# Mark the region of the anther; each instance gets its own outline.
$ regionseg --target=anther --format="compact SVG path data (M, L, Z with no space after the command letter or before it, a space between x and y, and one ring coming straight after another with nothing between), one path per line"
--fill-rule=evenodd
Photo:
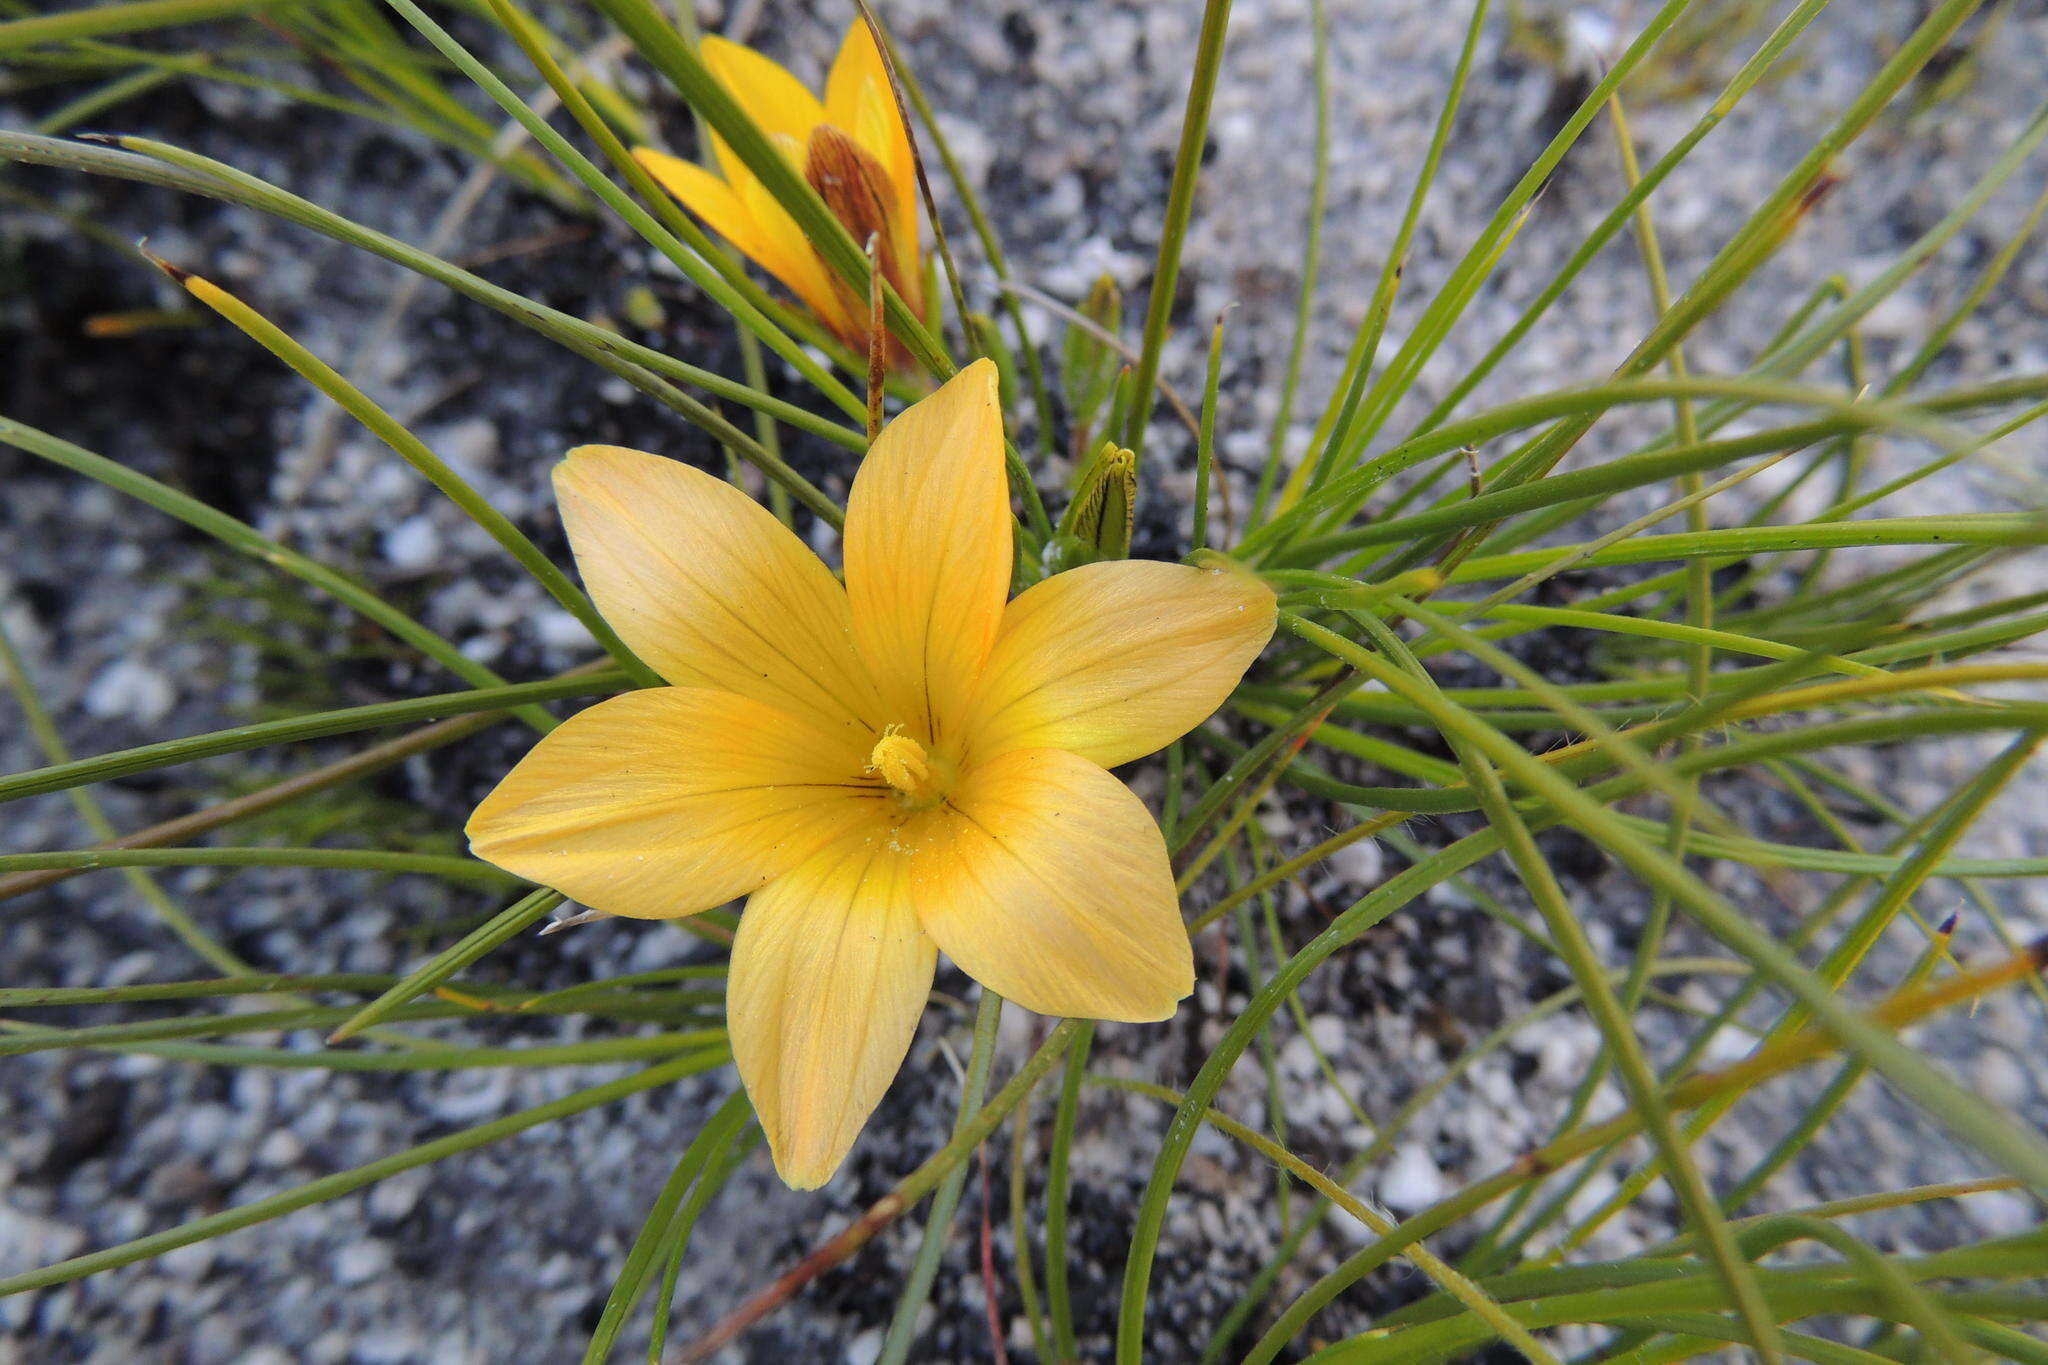
M878 740L871 753L867 771L879 776L893 788L909 797L922 798L929 795L932 783L932 769L925 750L917 741L903 732L901 726L890 726Z

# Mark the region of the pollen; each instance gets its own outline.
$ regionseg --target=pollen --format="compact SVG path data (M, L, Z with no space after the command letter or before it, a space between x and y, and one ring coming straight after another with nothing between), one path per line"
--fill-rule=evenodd
M880 737L872 750L866 771L880 777L903 796L915 802L926 802L938 796L934 766L924 747L903 731L901 726L891 726Z

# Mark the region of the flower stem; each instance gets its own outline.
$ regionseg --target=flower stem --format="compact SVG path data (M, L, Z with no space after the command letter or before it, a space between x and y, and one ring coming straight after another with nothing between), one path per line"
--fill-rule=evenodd
M932 1209L913 1267L899 1298L877 1365L904 1365L915 1336L919 1312L929 1296L950 1231L950 1226L965 1180L967 1164L963 1161L948 1172L935 1194ZM981 1108L992 1064L1003 999L996 993L984 988L976 1016L973 1042L953 1132L958 1136Z
M1182 250L1189 222L1230 16L1231 0L1207 0L1195 56L1143 333L1143 342L1133 391L1137 396L1130 410L1122 444L1142 457L1145 433L1178 278Z

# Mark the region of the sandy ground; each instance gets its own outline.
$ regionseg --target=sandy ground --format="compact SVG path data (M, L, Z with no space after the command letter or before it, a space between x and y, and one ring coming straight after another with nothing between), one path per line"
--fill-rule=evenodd
M641 1216L682 1143L734 1082L728 1071L547 1128L352 1197L83 1284L0 1302L0 1362L496 1362L576 1359ZM355 567L493 667L522 678L583 658L580 632L384 451L344 426L332 442L302 392L225 328L83 344L83 315L173 302L141 268L67 240L44 218L0 207L1 409L194 490L308 551ZM212 1072L139 1058L63 1055L0 1065L0 1269L11 1271L169 1226L592 1084L601 1072L394 1076ZM86 754L262 715L434 690L441 680L322 611L281 629L236 601L263 580L104 490L0 453L0 604L72 746ZM1000 5L904 0L887 6L1025 281L1070 300L1105 270L1136 292L1147 280L1200 6L1190 3ZM1229 313L1221 449L1242 483L1263 453L1294 312L1313 122L1305 0L1239 0L1166 373L1195 393L1209 320ZM566 446L603 439L708 461L706 442L495 318L427 291L377 356L380 396L555 549L545 471ZM1734 369L1812 283L1834 271L1860 284L1943 213L2030 117L2048 54L2048 9L2020 3L1964 92L1920 116L1890 112L1838 167L1845 183L1739 303L1689 346L1697 370ZM1385 1116L1469 1042L1564 983L1561 971L1449 890L1412 905L1320 973L1303 994L1311 1031L1367 1113ZM1294 445L1328 392L1404 206L1462 38L1463 8L1400 0L1331 3L1335 112L1324 265ZM951 1117L966 1016L937 1009L844 1174L817 1196L785 1192L757 1156L707 1213L677 1298L683 1339L835 1229L926 1153ZM1920 6L1878 0L1825 13L1786 70L1730 118L1656 201L1671 272L1682 287L1910 28ZM281 969L399 971L491 906L484 894L332 874L190 871L163 882L243 955ZM463 176L450 158L230 90L156 97L119 124L198 146L411 240L424 240ZM398 281L340 247L208 205L42 177L31 182L241 289L330 357L355 348ZM1389 349L1577 98L1575 80L1509 46L1501 20L1488 24L1389 332ZM1596 1048L1591 1027L1570 1017L1528 1031L1423 1114L1367 1188L1397 1211L1422 1205L1543 1133ZM492 191L448 253L547 239L490 267L492 277L571 309L618 316L628 288L651 281L668 317L644 338L737 372L726 333L676 279L612 230L590 233L532 197ZM1154 1359L1187 1359L1276 1237L1269 1172L1205 1133L1170 1217L1154 1295ZM0 929L6 984L109 984L190 974L196 967L114 875L98 875L5 907ZM1566 160L1504 264L1393 421L1413 420L1503 331L1620 190L1618 160L1603 126ZM1091 1360L1104 1352L1129 1218L1165 1118L1149 1101L1092 1100L1076 1152L1075 1296ZM1522 396L1605 374L1649 318L1640 262L1625 242L1606 252L1471 402ZM728 1355L733 1361L872 1361L915 1235L897 1228ZM1829 1141L1770 1191L1773 1207L1971 1169L1928 1124L1871 1089ZM337 824L436 846L523 745L511 728L408 765L332 812ZM2014 996L1925 1038L1983 1092L2045 1120L2041 1012ZM2024 171L1924 274L1865 323L1880 373L1953 300L2043 186ZM692 941L669 928L623 924L513 945L480 974L540 986L689 961ZM2048 365L2048 255L2032 250L1935 372L1943 384ZM1162 1029L1104 1029L1102 1051L1121 1072L1182 1085L1245 999L1239 971ZM130 828L346 750L310 746L115 784L103 793L115 822ZM1275 1031L1296 1149L1333 1164L1365 1138L1289 1022ZM958 1238L942 1273L919 1359L990 1359L973 1238ZM1757 34L1698 52L1631 113L1651 157L1684 132ZM1555 846L1601 946L1629 943L1642 901L1595 849ZM1935 802L1985 754L1955 747L1855 759L1858 773L1915 808ZM1282 908L1290 943L1401 864L1368 848L1332 867ZM1186 516L1186 442L1162 416L1144 529L1152 553L1169 553ZM1874 1232L1899 1246L2030 1226L2026 1201L1994 1196ZM2040 779L2030 774L1971 838L1970 852L2038 855L2048 843ZM830 54L844 16L766 4L754 35L808 75ZM1779 1086L1702 1149L1717 1171L1741 1170L1770 1143L1799 1091ZM1902 510L2011 505L2028 494L2007 472L1960 468ZM7 808L0 844L26 850L85 842L71 810L56 798ZM1590 56L1649 7L1534 4ZM1320 1323L1335 1337L1416 1288L1397 1274L1342 1300ZM1668 1230L1669 1208L1655 1193L1593 1245L1619 1255ZM1759 793L1724 795L1772 838L1812 837L1788 803ZM1306 804L1273 811L1271 832L1301 845L1342 816ZM2048 929L2038 890L1998 887L2016 929ZM1248 1065L1225 1094L1233 1113L1262 1116L1264 1080ZM0 763L13 770L41 761L18 725L0 723ZM1300 1264L1325 1269L1355 1230L1331 1226ZM1042 1025L1013 1011L1003 1056L1016 1060ZM1017 1312L1006 1228L995 1247L1005 1315ZM800 447L807 472L843 487L844 461ZM1726 881L1782 924L1790 912L1740 877ZM576 1037L576 1026L523 1025L507 1038ZM1969 918L1959 942L1988 952L1989 929ZM1430 844L1463 832L1449 821L1417 831ZM985 299L988 274L964 246L969 275Z

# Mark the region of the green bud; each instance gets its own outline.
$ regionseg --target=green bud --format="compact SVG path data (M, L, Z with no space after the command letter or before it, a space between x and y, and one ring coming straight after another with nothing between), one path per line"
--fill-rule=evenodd
M1121 559L1129 556L1134 520L1137 488L1136 459L1132 451L1106 441L1078 479L1077 489L1058 530L1092 551L1092 559Z

